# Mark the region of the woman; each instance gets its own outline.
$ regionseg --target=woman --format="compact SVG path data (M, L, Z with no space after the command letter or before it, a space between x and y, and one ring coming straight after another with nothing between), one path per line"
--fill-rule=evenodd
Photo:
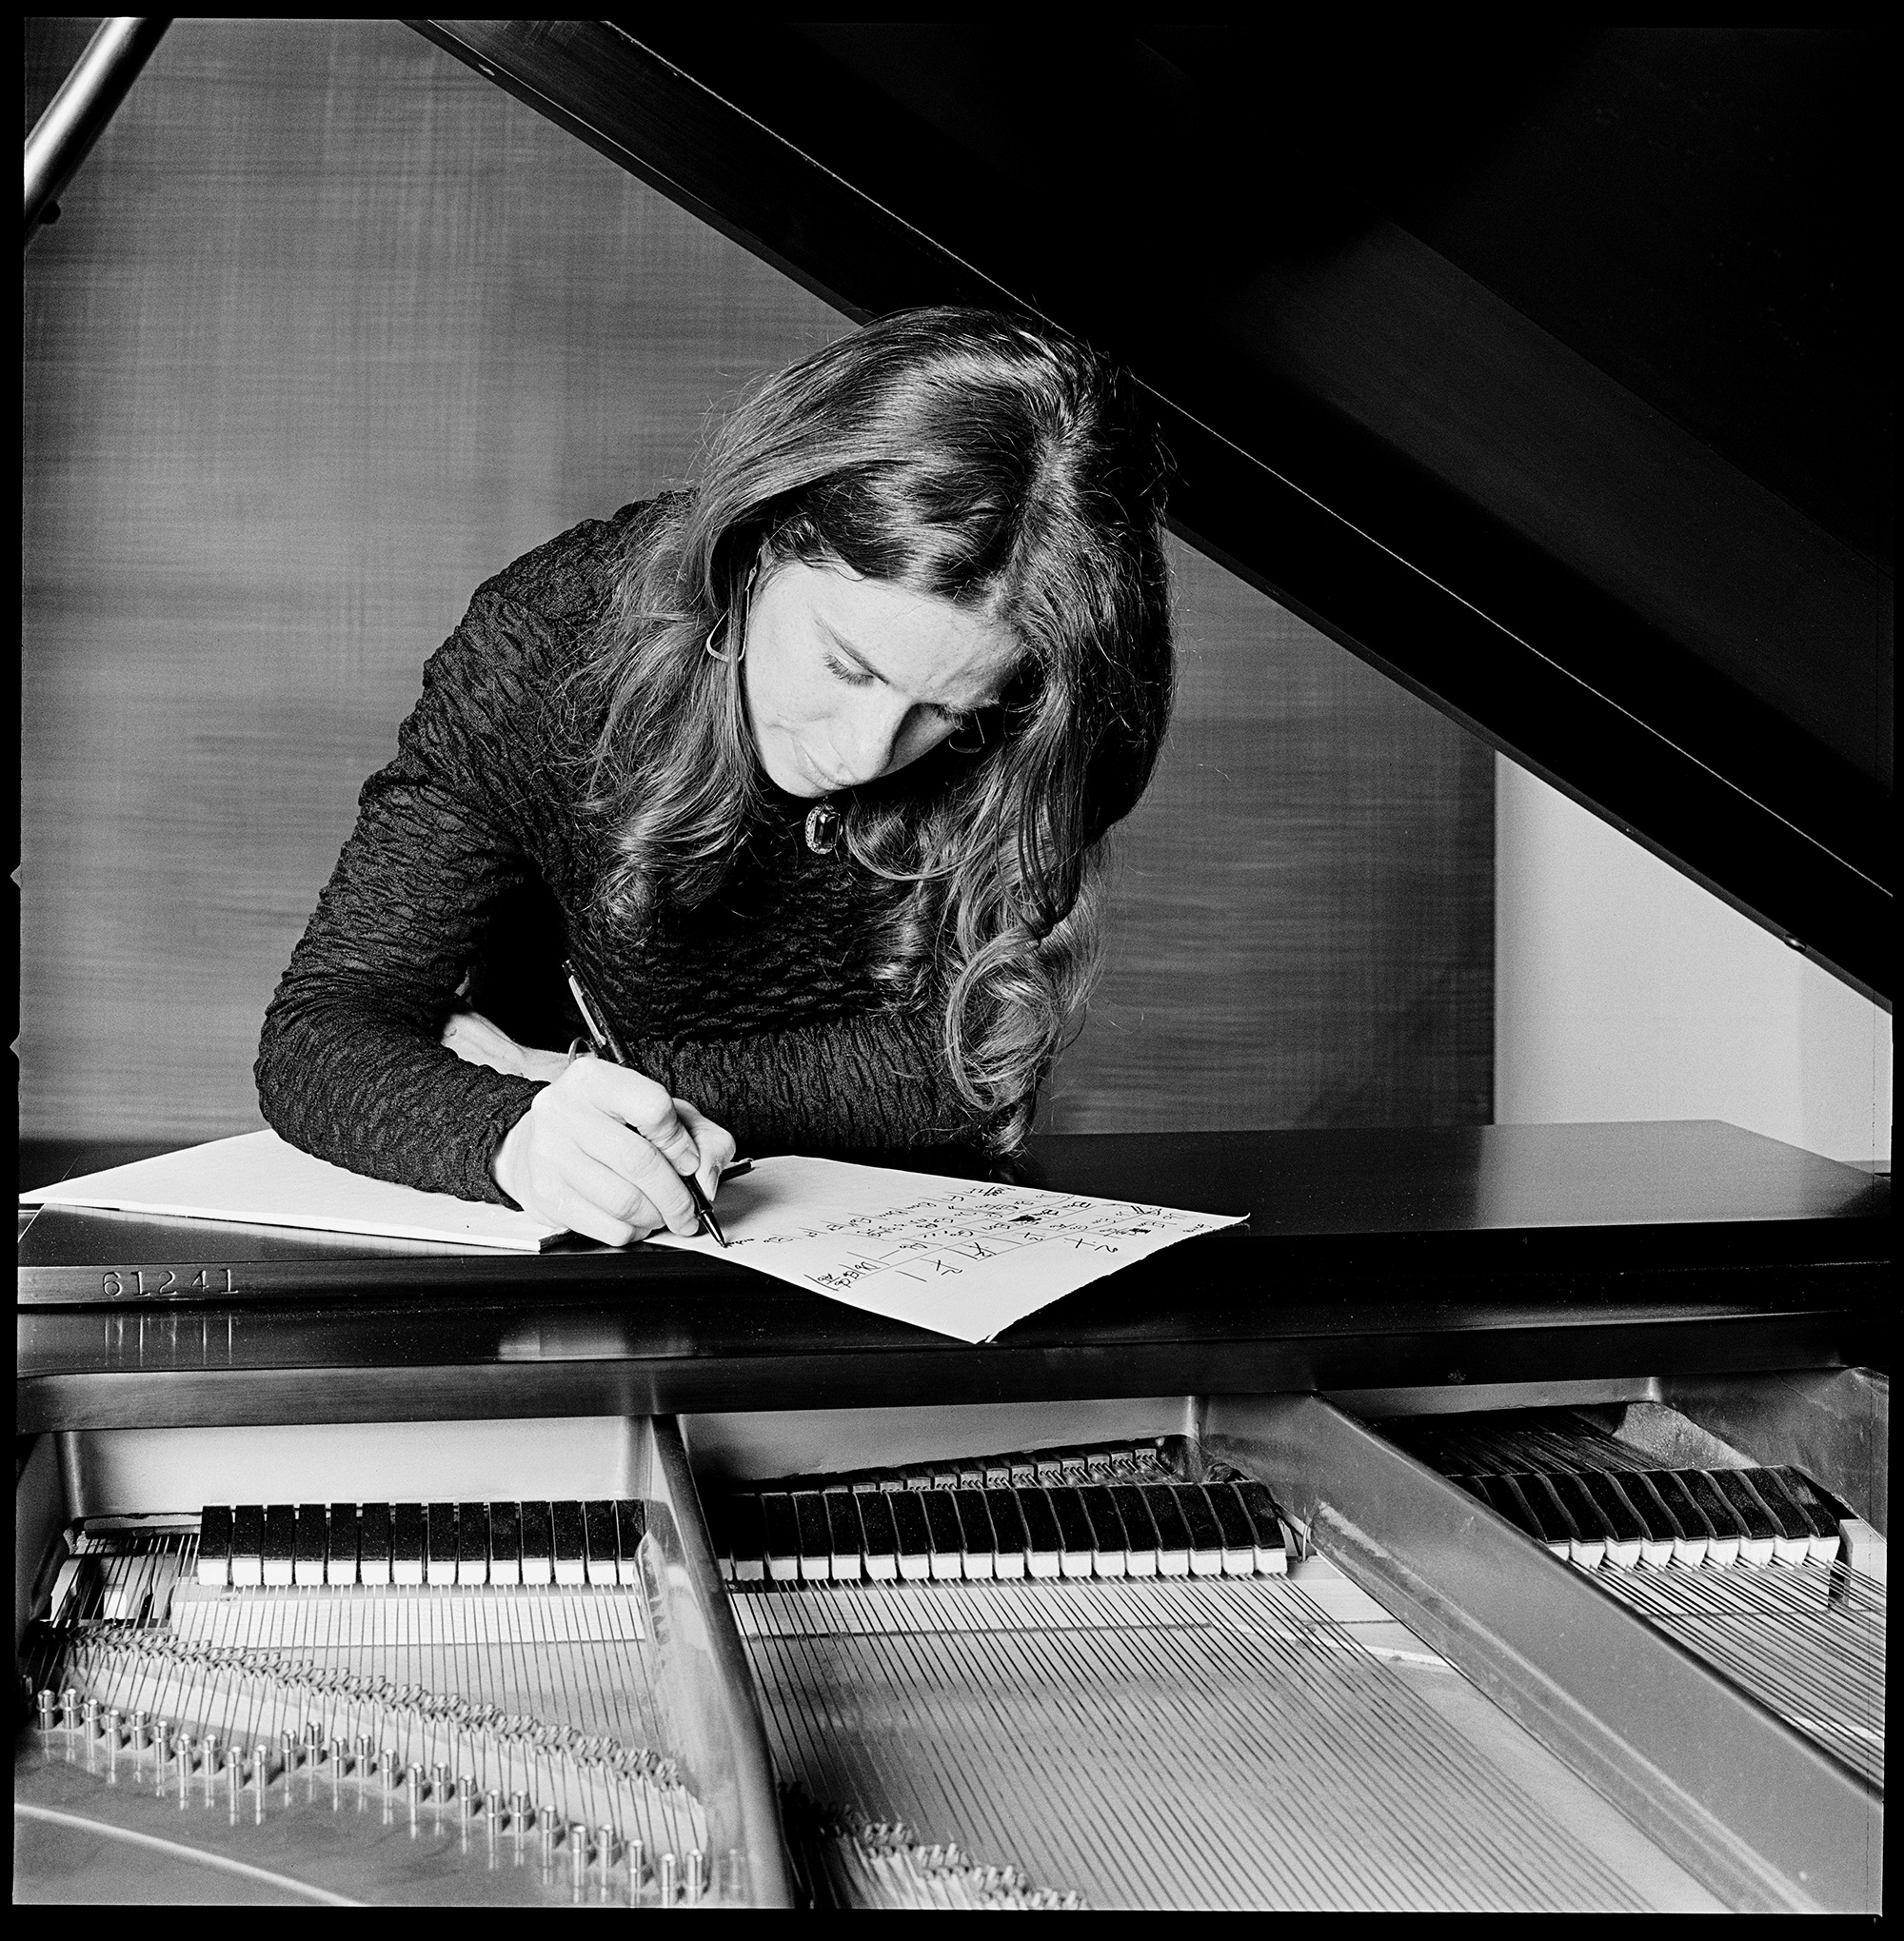
M1102 840L1147 785L1168 717L1172 666L1159 445L1127 377L1063 334L982 311L901 312L830 346L757 386L711 443L693 490L577 526L479 588L464 622L430 662L395 761L365 785L358 822L267 1015L256 1076L266 1119L291 1142L351 1169L467 1198L497 1199L610 1244L697 1225L684 1173L711 1194L733 1149L899 1148L962 1139L1012 1149L1094 970ZM562 974L572 957L637 1069L563 1056L582 1026Z

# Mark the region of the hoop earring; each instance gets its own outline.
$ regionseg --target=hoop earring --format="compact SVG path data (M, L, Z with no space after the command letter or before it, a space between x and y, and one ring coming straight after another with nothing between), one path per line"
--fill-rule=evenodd
M946 746L953 753L963 755L974 755L983 752L987 744L982 716L974 713L952 737L947 738ZM956 734L968 727L977 735L976 743L970 745L962 744L956 739Z

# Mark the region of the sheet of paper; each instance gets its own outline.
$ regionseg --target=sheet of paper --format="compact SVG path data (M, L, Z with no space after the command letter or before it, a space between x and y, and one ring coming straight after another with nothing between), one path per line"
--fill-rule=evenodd
M725 1255L709 1237L657 1236L654 1242L739 1262L858 1308L975 1343L991 1339L1005 1327L1080 1287L1189 1237L1240 1223L1247 1215L1220 1216L797 1157L766 1159L721 1189L715 1211L731 1245Z
M365 1178L303 1153L267 1130L166 1154L20 1195L22 1203L107 1209L172 1217L432 1241L463 1246L534 1253L560 1237L561 1232L500 1204L470 1201Z

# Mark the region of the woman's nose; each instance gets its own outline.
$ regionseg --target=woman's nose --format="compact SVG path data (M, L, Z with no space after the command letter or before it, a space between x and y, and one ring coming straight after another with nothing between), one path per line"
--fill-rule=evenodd
M856 712L851 727L852 740L849 753L853 782L860 785L881 778L893 767L911 709L902 703L896 705L869 704Z

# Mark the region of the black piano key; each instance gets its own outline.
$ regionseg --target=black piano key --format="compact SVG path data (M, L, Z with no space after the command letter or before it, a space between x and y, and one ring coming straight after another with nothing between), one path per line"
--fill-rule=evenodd
M640 1582L639 1549L646 1529L645 1503L638 1499L619 1499L615 1505L618 1561L618 1581L624 1586L633 1586Z
M827 1492L823 1498L829 1528L829 1568L832 1580L858 1582L862 1577L863 1534L856 1499L849 1492Z
M1125 1534L1126 1549L1126 1575L1139 1576L1153 1576L1157 1574L1159 1542L1155 1524L1140 1488L1126 1483L1110 1485L1110 1494Z
M760 1497L764 1528L765 1555L768 1577L774 1581L796 1581L800 1575L800 1548L799 1528L791 1494L776 1491L762 1494Z
M876 1491L854 1496L854 1503L861 1524L863 1561L867 1575L878 1581L891 1581L899 1575L899 1545L891 1500L885 1493Z
M263 1583L267 1586L288 1586L293 1582L296 1526L296 1508L291 1505L268 1505L265 1507L261 1555Z
M1109 1489L1101 1483L1089 1483L1080 1489L1079 1495L1093 1534L1093 1573L1100 1577L1122 1577L1128 1574L1128 1543L1123 1525Z
M1539 1529L1541 1540L1563 1556L1569 1554L1579 1535L1565 1507L1557 1498L1544 1476L1531 1473L1507 1473L1496 1478L1517 1492Z
M585 1549L585 1575L587 1584L597 1587L611 1586L619 1582L619 1547L613 1500L592 1498L583 1505Z
M586 1580L586 1531L584 1505L580 1500L552 1501L550 1505L554 1581L559 1585L583 1585Z
M1022 1579L1027 1570L1028 1539L1017 1493L1008 1487L988 1488L985 1494L987 1512L993 1526L996 1542L994 1572L998 1577Z
M455 1507L456 1548L454 1559L454 1582L460 1586L486 1584L488 1580L489 1533L487 1505L480 1503L461 1503Z
M727 1503L727 1527L734 1577L737 1582L750 1583L763 1581L766 1575L766 1528L759 1495L750 1493L730 1497Z
M197 1581L208 1588L225 1588L230 1581L233 1519L231 1507L224 1505L208 1505L202 1508L197 1560Z
M395 1585L418 1585L423 1583L426 1553L426 1525L424 1506L416 1503L398 1503L392 1506L390 1580Z
M1061 1575L1062 1539L1048 1494L1038 1486L1015 1488L1014 1494L1026 1533L1027 1573L1034 1577L1056 1577Z
M1544 1479L1568 1515L1577 1534L1575 1555L1581 1563L1591 1566L1603 1560L1609 1530L1597 1507L1575 1476L1565 1470L1547 1472Z
M490 1548L489 1558L489 1582L501 1586L518 1586L522 1581L521 1505L513 1502L499 1502L488 1505Z
M1165 1483L1140 1486L1159 1536L1159 1567L1160 1575L1167 1576L1186 1575L1190 1571L1191 1535L1171 1486Z
M426 1581L432 1586L448 1586L456 1581L458 1548L456 1533L456 1505L446 1502L432 1502L426 1507Z
M301 1587L313 1588L324 1585L328 1548L328 1521L327 1506L307 1504L298 1507L296 1514L293 1581Z
M1466 1476L1451 1478L1527 1535L1540 1541L1541 1533L1537 1522L1517 1491L1510 1489L1504 1479L1481 1476Z
M931 1575L931 1539L923 1506L924 1493L909 1491L889 1493L886 1498L895 1524L899 1575L905 1580L922 1580Z
M1760 1565L1772 1561L1777 1533L1770 1517L1739 1472L1728 1470L1709 1472L1716 1487L1733 1508L1744 1531L1740 1553L1748 1561Z
M1060 1485L1046 1491L1061 1536L1061 1574L1066 1577L1087 1578L1093 1574L1095 1537L1079 1491L1075 1486Z
M1746 1532L1736 1514L1705 1471L1690 1469L1674 1473L1713 1532L1708 1555L1716 1565L1728 1565L1736 1561Z
M361 1505L358 1519L358 1582L366 1586L387 1586L392 1580L392 1540L391 1505L382 1502L373 1502Z
M324 1569L324 1582L331 1587L353 1586L359 1582L359 1511L353 1503L328 1505L327 1547Z
M1245 1477L1233 1485L1239 1499L1249 1517L1255 1534L1258 1571L1269 1574L1282 1575L1287 1569L1287 1541L1276 1505L1267 1488L1259 1482Z
M1222 1569L1226 1575L1254 1575L1257 1568L1254 1527L1230 1483L1204 1484L1202 1492L1216 1517L1222 1538Z
M930 1575L935 1579L956 1580L962 1575L962 1535L952 1491L934 1490L921 1494L921 1505L925 1517L930 1545Z
M995 1576L998 1541L989 1513L984 1491L981 1488L962 1488L953 1494L956 1512L961 1525L962 1568L965 1578L982 1580Z
M792 1494L798 1535L801 1581L826 1581L830 1576L831 1532L822 1495L815 1491L803 1491Z
M525 1586L545 1586L554 1582L553 1507L546 1501L526 1501L521 1506L520 1535L523 1582Z
M1173 1492L1190 1535L1191 1575L1219 1575L1222 1569L1222 1539L1215 1516L1201 1490L1194 1485L1173 1485Z
M1608 1559L1622 1568L1633 1568L1639 1560L1641 1547L1647 1535L1643 1525L1613 1478L1603 1472L1581 1470L1571 1474L1599 1513L1608 1532Z

